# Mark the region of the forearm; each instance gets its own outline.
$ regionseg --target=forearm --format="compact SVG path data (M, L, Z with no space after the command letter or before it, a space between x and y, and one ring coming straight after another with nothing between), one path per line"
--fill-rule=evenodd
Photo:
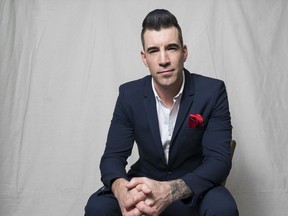
M178 179L170 181L166 182L170 185L171 188L172 202L183 199L193 196L193 192L192 191L186 184L182 179Z

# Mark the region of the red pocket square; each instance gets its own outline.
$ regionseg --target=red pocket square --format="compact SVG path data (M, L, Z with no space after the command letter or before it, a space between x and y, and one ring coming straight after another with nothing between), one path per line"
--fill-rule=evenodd
M189 118L188 124L189 128L196 128L200 126L203 126L204 120L203 122L203 118L201 114L191 114L190 113Z

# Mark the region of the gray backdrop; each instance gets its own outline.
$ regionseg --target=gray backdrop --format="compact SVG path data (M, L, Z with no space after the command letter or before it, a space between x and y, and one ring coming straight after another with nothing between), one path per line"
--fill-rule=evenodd
M90 194L101 186L99 168L99 161L104 148L108 128L120 84L143 76L149 73L141 61L140 54L141 47L140 38L141 24L144 17L151 10L157 8L166 8L176 15L183 30L184 40L188 47L189 56L185 66L189 71L218 78L224 80L227 86L233 125L233 138L237 141L232 170L227 182L227 186L237 200L241 215L270 216L287 215L288 210L287 145L288 138L287 134L288 120L287 114L288 50L288 0L185 0L180 1L164 0L158 1L114 0L0 0L0 216L74 216L83 215L83 208ZM137 154L135 150L130 160L134 161Z

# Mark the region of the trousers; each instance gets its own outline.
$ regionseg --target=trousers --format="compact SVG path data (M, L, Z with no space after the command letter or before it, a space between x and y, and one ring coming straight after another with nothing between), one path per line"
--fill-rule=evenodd
M179 200L174 202L163 211L160 216L222 216L239 216L238 208L234 199L228 190L223 186L217 186L206 193L203 198L200 199L193 207L186 204ZM122 216L121 211L117 200L112 193L110 194L103 194L96 192L90 196L87 203L85 207L85 216Z

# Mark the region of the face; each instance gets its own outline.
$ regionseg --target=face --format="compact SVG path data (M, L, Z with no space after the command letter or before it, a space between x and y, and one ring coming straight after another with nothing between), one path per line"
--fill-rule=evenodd
M144 49L141 53L142 59L144 63L149 69L154 81L155 87L156 89L163 88L180 88L182 81L182 73L185 61L187 57L188 53L186 45L182 46L179 40L177 27L170 27L172 28L162 29L160 31L152 30L146 30L144 34Z

